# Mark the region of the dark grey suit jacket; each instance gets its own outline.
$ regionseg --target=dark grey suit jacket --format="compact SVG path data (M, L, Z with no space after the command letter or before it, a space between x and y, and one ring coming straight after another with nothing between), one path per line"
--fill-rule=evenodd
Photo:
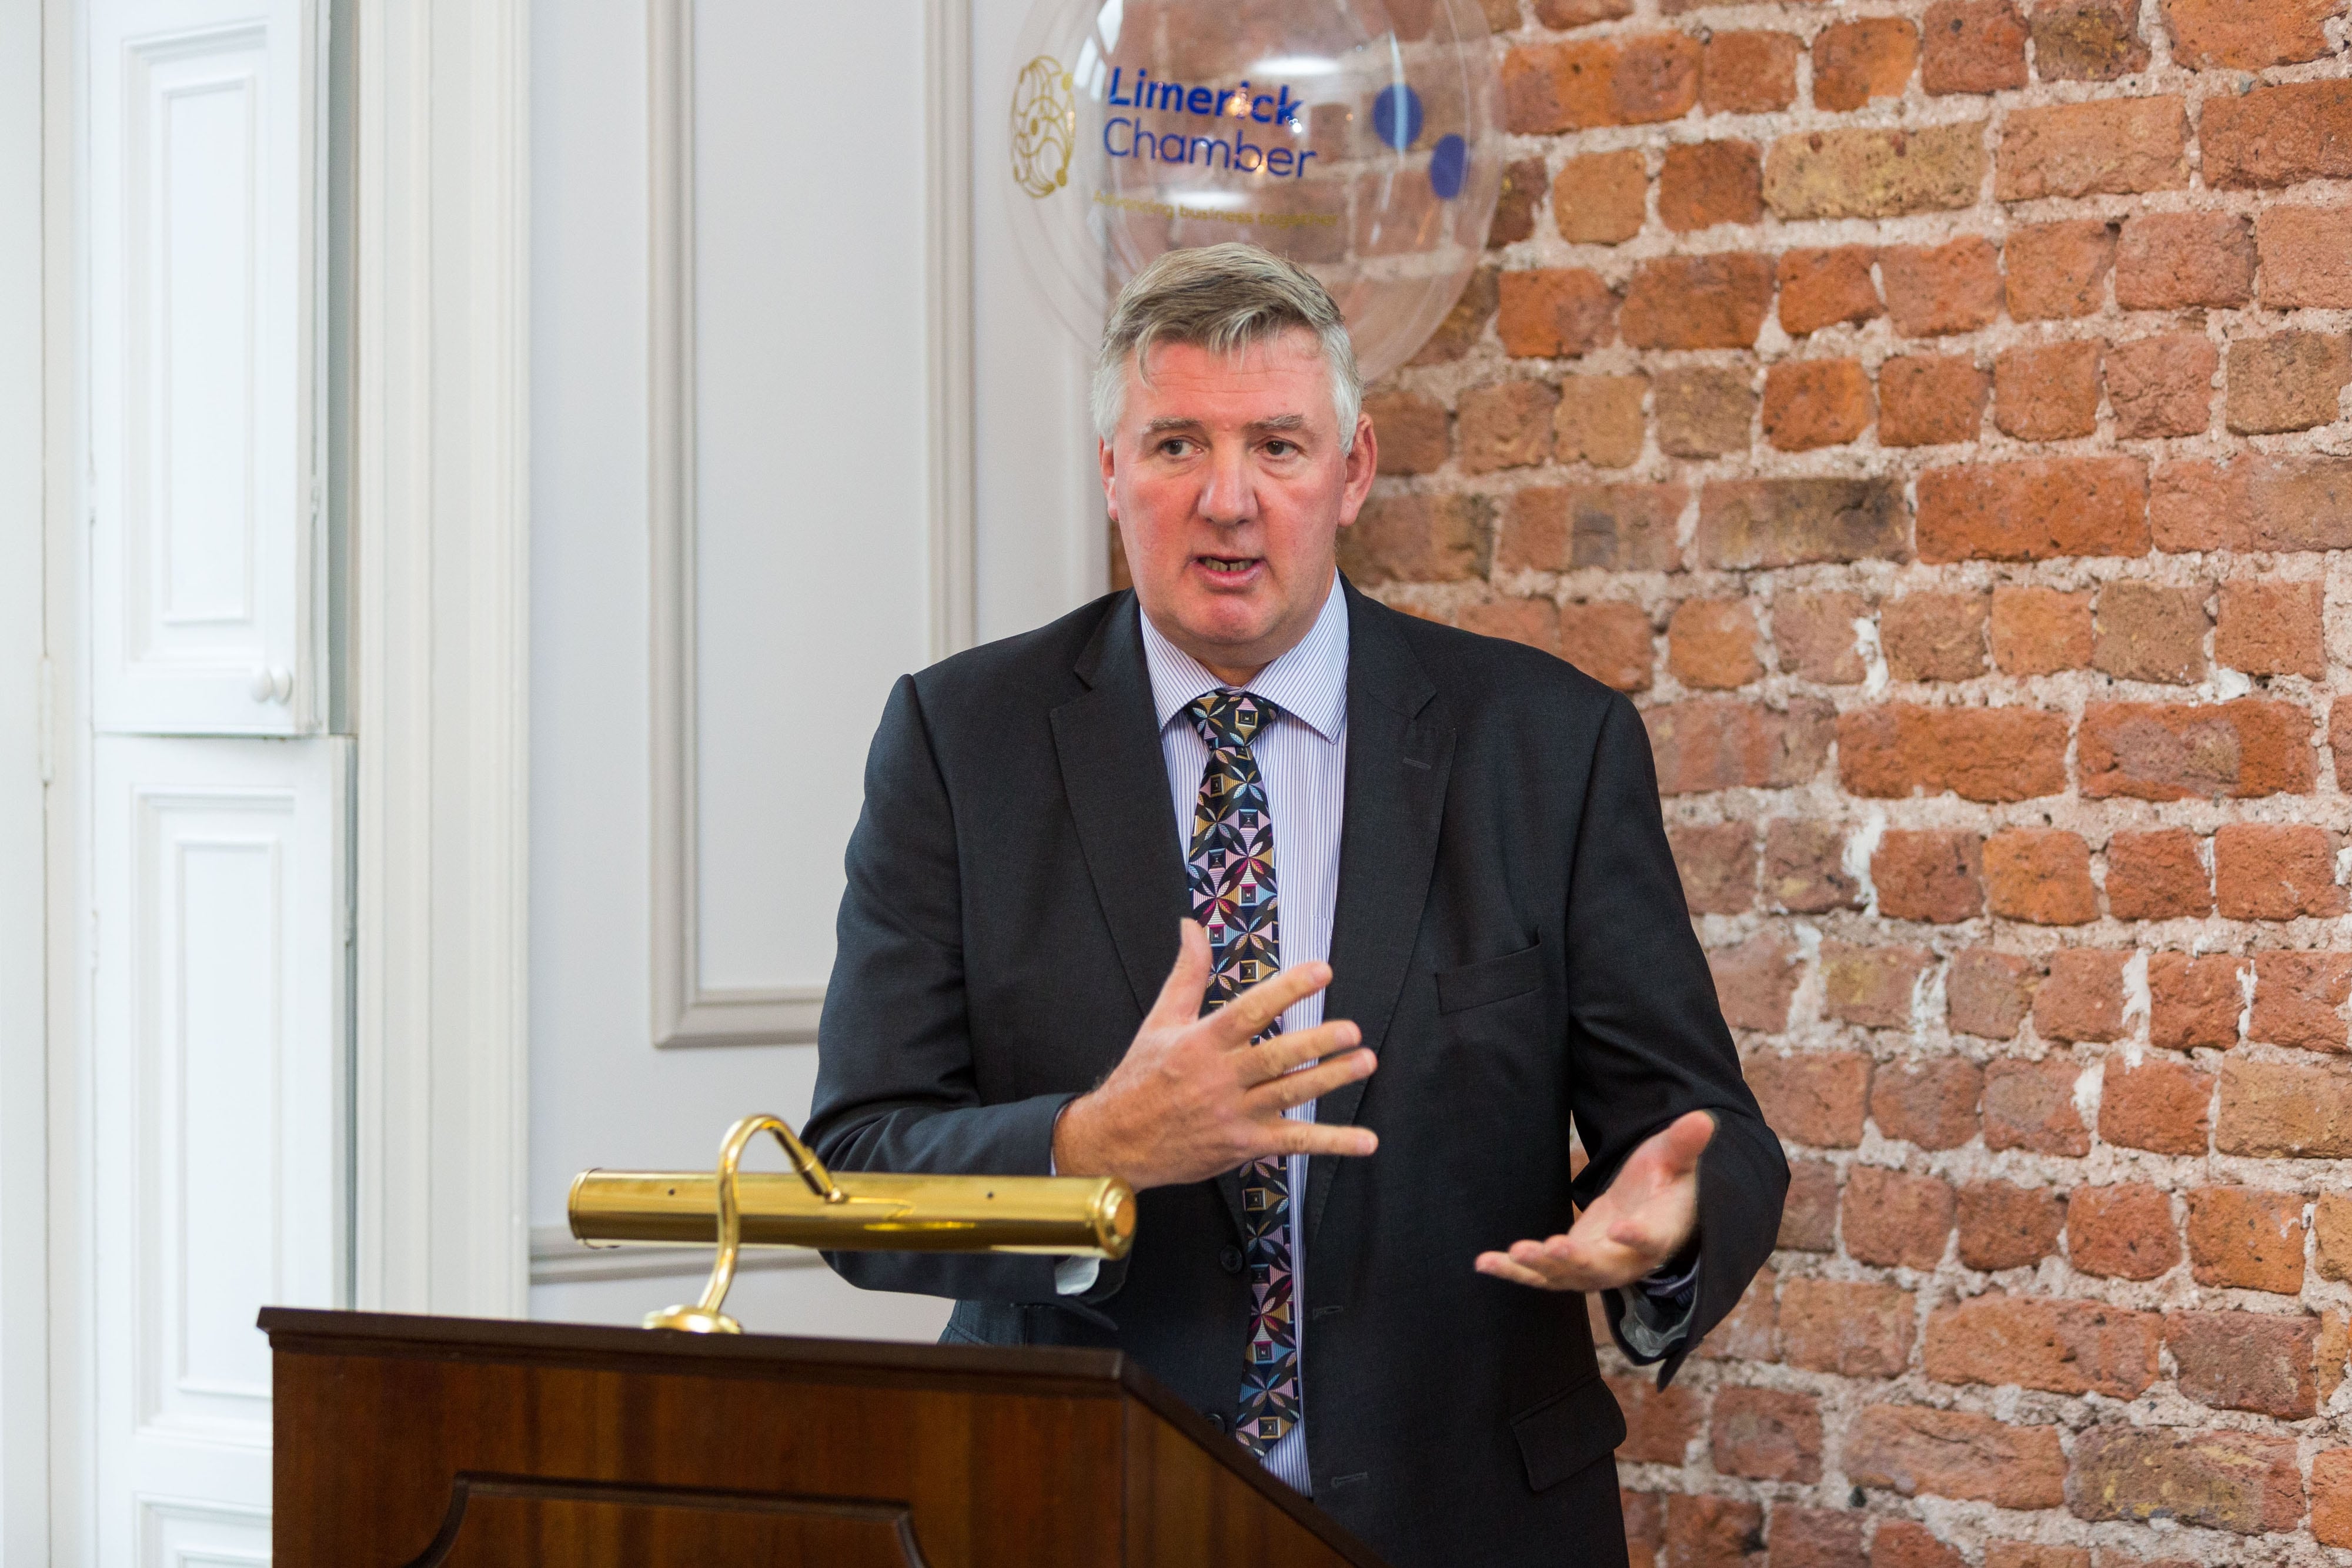
M1582 1298L1509 1285L1473 1271L1476 1252L1560 1231L1641 1141L1690 1109L1713 1111L1720 1128L1701 1166L1701 1291L1688 1345L1726 1315L1773 1247L1788 1168L1747 1087L1688 917L1663 827L1647 736L1632 704L1551 656L1402 616L1349 589L1349 756L1328 1018L1356 1020L1381 1069L1320 1101L1318 1118L1377 1130L1376 1156L1312 1160L1305 1203L1304 1400L1314 1500L1398 1565L1624 1563L1612 1452L1625 1427L1596 1365ZM1058 1108L1101 1080L1124 1053L1174 958L1187 894L1133 594L1113 594L1036 632L971 651L898 683L871 748L824 1013L810 1144L837 1169L1045 1174ZM1220 1422L1235 1410L1250 1301L1239 1245L1238 1187L1232 1178L1143 1193L1136 1248L1080 1300L1056 1297L1052 1260L839 1254L833 1266L859 1286L958 1297L950 1340L1119 1347ZM1591 1163L1570 1180L1571 1119Z

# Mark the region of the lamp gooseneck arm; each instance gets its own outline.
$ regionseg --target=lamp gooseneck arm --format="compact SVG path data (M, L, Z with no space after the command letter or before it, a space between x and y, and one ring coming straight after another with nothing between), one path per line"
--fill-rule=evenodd
M770 1113L754 1113L737 1120L723 1137L716 1176L719 1242L711 1273L700 1298L693 1307L675 1306L648 1315L645 1326L705 1333L740 1333L740 1324L721 1311L735 1274L740 1245L741 1218L738 1185L740 1161L751 1141L761 1132L772 1133L810 1189L828 1205L847 1202L847 1196L823 1165L781 1118Z

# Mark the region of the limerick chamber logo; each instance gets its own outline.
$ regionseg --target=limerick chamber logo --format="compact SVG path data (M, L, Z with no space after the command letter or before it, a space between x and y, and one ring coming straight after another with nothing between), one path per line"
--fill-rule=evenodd
M1012 168L1017 184L1033 197L1045 197L1066 184L1076 138L1076 110L1073 77L1053 57L1041 55L1028 63L1016 81L1012 108Z

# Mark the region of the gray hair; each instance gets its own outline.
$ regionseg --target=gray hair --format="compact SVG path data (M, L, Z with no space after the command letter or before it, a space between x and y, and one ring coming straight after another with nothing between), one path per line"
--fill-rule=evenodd
M1220 354L1236 353L1299 328L1315 333L1328 370L1343 451L1351 451L1364 392L1349 332L1336 304L1320 282L1299 266L1250 244L1229 242L1165 253L1122 288L1106 325L1092 386L1091 409L1097 435L1110 442L1124 411L1127 361L1131 353L1142 375L1150 348L1161 341L1194 345Z

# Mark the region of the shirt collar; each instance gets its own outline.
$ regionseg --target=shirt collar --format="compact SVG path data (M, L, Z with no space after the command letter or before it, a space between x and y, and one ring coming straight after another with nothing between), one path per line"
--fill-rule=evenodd
M1337 742L1344 727L1349 631L1345 596L1337 573L1317 620L1304 638L1258 673L1246 687L1328 741ZM1191 702L1223 685L1201 664L1162 635L1138 606L1158 720L1161 729L1181 717Z

